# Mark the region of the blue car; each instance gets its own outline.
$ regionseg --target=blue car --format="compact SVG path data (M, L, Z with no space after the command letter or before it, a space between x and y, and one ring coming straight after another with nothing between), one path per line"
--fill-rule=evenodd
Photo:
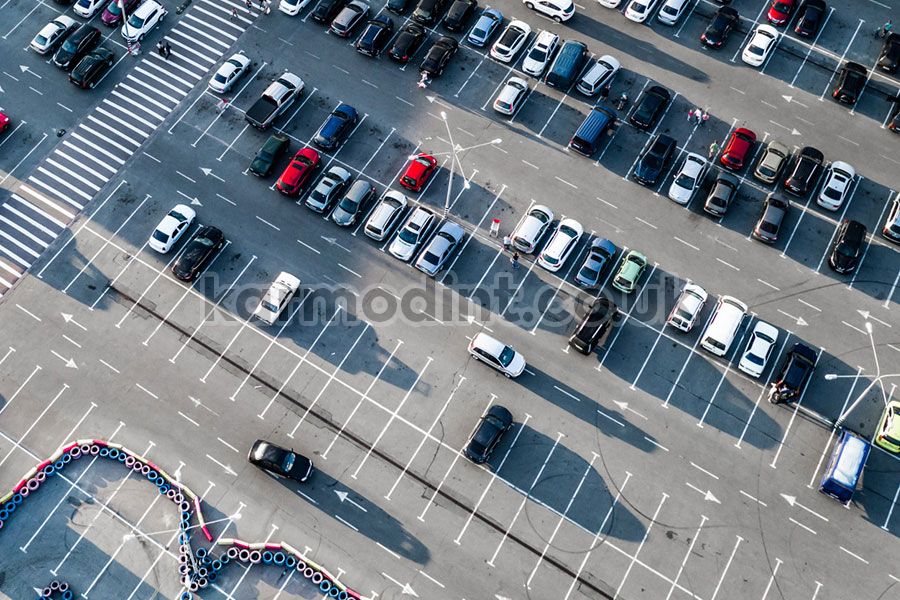
M604 238L595 238L592 242L587 256L575 277L576 282L580 285L588 288L597 286L602 275L607 269L613 258L617 252L616 246L610 241Z
M485 8L479 16L477 21L470 31L467 37L468 43L476 47L484 47L503 20L503 15L499 10L491 8Z
M341 103L335 108L323 124L313 139L314 144L321 149L327 151L333 151L341 144L358 121L358 114L355 108L349 105Z

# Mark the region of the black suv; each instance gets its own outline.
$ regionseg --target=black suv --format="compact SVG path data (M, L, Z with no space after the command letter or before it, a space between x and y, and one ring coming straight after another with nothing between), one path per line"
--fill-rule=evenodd
M855 220L844 219L841 223L835 236L828 262L830 267L835 271L842 274L854 272L858 264L867 232L865 225Z
M811 187L816 183L820 169L824 161L824 154L820 151L812 147L804 147L800 152L794 164L793 170L789 177L785 180L784 186L786 191L797 196L804 196L809 192Z
M438 16L444 8L445 0L420 0L411 16L412 20L424 25L428 26L436 22Z
M888 73L893 73L897 70L898 62L900 62L900 34L893 32L887 36L877 63L878 68Z
M848 61L842 67L839 73L837 83L832 94L833 98L842 103L851 105L855 104L861 93L868 79L868 75L866 67L858 63Z
M513 420L511 413L504 407L499 405L493 405L481 419L479 424L469 441L464 450L464 455L478 465L486 462L505 432L511 428Z
M248 461L258 467L276 475L292 479L299 482L306 482L313 468L312 462L306 457L263 440L256 440L248 453Z
M443 27L452 32L460 32L465 28L478 6L476 0L455 0L448 10L442 22Z
M802 343L796 343L786 357L783 363L776 381L772 383L768 399L773 403L779 403L786 402L801 395L814 369L818 357L816 352Z
M377 57L382 51L393 34L394 26L393 20L388 15L379 15L369 21L356 43L355 46L359 53L372 57Z
M388 53L391 59L405 64L421 45L425 38L425 31L423 27L409 21L400 31L396 37Z
M310 14L311 18L318 23L327 25L331 23L334 18L344 7L347 3L347 0L319 0Z
M56 66L63 69L68 70L72 68L86 55L100 44L102 38L102 34L98 28L89 26L85 23L69 36L53 56L53 61Z
M629 122L636 127L647 130L654 126L670 102L671 95L668 90L660 86L654 86L645 91L635 106L629 117Z
M719 49L727 42L730 33L739 20L739 14L734 8L727 6L722 6L716 13L706 29L700 38L701 42L708 47Z
M569 345L580 353L587 355L593 352L596 347L603 344L612 329L614 317L617 313L617 306L613 301L605 297L601 296L595 299L582 320L569 339Z
M677 147L677 143L675 139L667 135L657 134L649 146L640 157L634 169L634 179L642 185L651 186L656 184Z
M89 53L79 61L77 65L70 73L68 77L70 82L83 89L88 89L93 88L114 63L115 59L114 52L100 46Z
M453 37L445 36L438 39L428 51L420 66L420 71L426 73L433 78L441 75L449 62L458 49L458 43Z

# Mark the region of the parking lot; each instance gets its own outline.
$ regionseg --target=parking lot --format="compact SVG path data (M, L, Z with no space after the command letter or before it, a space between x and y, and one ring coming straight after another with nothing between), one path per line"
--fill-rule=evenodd
M73 93L52 66L18 54L40 75L85 105L36 128L45 101L19 79L2 87L36 116L1 140L4 171L15 175L5 198L50 211L40 197L79 216L28 242L5 220L3 247L22 258L28 246L30 274L3 295L0 407L0 471L5 487L67 440L94 436L127 444L202 492L216 538L291 542L366 597L505 598L822 598L849 594L877 597L900 578L890 555L900 528L895 512L900 484L897 457L875 446L850 511L815 491L834 438L833 421L900 353L893 331L900 263L896 248L878 234L899 184L893 134L883 128L896 80L875 72L853 111L828 99L836 66L849 58L872 67L881 43L871 32L891 11L868 1L858 13L836 5L813 43L785 35L759 76L738 59L744 35L765 16L760 2L734 0L743 22L722 51L703 51L697 41L715 7L700 1L676 27L640 26L593 2L561 27L512 2L499 3L505 14L586 42L594 58L611 53L623 63L609 98L625 90L633 103L649 85L665 85L675 99L650 133L620 121L599 152L585 160L565 147L595 100L535 83L512 119L495 114L490 105L506 79L520 73L522 56L505 66L464 43L444 74L420 91L416 68L427 42L405 69L383 57L372 61L301 14L242 14L229 30L208 0L184 11L230 33L207 61L177 46L170 62L156 55L124 58L93 93ZM76 465L4 528L9 548L0 593L15 599L54 578L67 579L86 597L178 597L176 520L147 488L106 463ZM275 125L291 139L291 153L309 144L327 115L341 102L356 106L361 120L338 151L323 154L319 175L337 165L374 184L379 196L393 189L411 154L431 152L442 166L421 193L407 196L464 227L467 236L447 269L431 281L365 236L360 225L345 230L273 190L275 177L255 178L246 167L267 136L248 125L243 114L275 77L287 69L306 81L306 93ZM794 149L810 144L858 169L849 197L836 214L815 205L818 189L794 202L778 242L769 248L749 237L765 198L773 190L742 170L738 198L723 219L710 219L701 206L716 167L687 207L672 203L665 195L684 154L721 144L737 126L753 129L761 143L776 137ZM526 255L516 270L500 241L535 203L580 222L586 232L561 270L551 274ZM199 215L188 236L207 224L222 228L228 241L193 285L173 278L170 268L185 244L162 256L146 246L155 225L177 202L191 205ZM594 236L609 238L619 249L615 267L628 250L641 250L651 262L630 298L610 286L611 269L596 290L579 288L572 280ZM230 598L318 597L310 585L277 569L233 567L202 596ZM306 485L284 483L247 464L244 451L260 437L312 456L317 470ZM816 373L798 402L773 406L764 397L783 355L800 340L819 352ZM621 310L605 346L587 358L569 351L567 337L590 301L602 292ZM701 330L724 293L750 305L731 351L721 360L697 347ZM151 111L110 130L77 116L122 83L160 104ZM480 414L498 402L511 410L515 422L486 465L474 465L461 452ZM472 361L464 347L481 330L515 346L529 361L524 375L512 381ZM844 217L862 221L870 232L860 266L852 276L836 275L825 263L836 227ZM63 135L61 150L78 166L91 148L117 158L102 176L59 182L60 158L39 159L59 142L53 128L72 129L76 121L94 130ZM678 140L678 155L652 190L636 185L631 174L642 150L656 132ZM736 370L750 330L759 319L780 329L775 353L758 380ZM301 290L274 326L252 318L261 294L281 270L301 278ZM238 48L255 61L225 102L194 81ZM711 297L689 335L666 326L666 317L686 281L704 285ZM2 46L18 53L56 5L40 5L35 17L13 2L0 8L14 24ZM883 408L882 390L875 385L846 422L849 428L871 438ZM699 105L710 111L707 124L689 122L686 112ZM171 12L165 28L199 25ZM876 365L864 323L872 323ZM5 253L7 271L24 267Z

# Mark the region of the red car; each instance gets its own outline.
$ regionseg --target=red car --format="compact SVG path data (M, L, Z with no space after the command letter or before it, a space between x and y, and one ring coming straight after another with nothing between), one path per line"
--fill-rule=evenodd
M0 133L2 133L8 126L10 121L9 117L4 114L5 113L0 112Z
M310 148L304 148L299 150L276 182L276 189L283 194L290 196L294 196L298 195L304 186L310 179L318 167L320 162L320 156L318 152Z
M415 192L420 192L428 181L437 168L437 161L433 156L423 153L421 153L412 158L404 173L400 176L399 183L404 187Z
M795 7L795 0L773 0L772 4L767 14L767 18L770 23L775 26L781 26L787 23L791 16Z
M119 0L111 0L102 13L101 20L106 26L113 27L122 23L122 11L119 6ZM142 0L124 0L125 14L130 16Z
M731 135L719 160L723 166L732 170L740 170L744 165L756 140L756 136L754 132L745 128L737 128Z

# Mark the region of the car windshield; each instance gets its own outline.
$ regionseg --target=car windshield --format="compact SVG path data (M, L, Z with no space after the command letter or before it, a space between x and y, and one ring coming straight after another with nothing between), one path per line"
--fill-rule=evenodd
M497 106L506 110L510 110L512 109L512 105L511 104L501 100L497 100L497 103L496 101Z
M203 237L199 237L194 240L197 244L208 247L212 247L214 245L213 241L208 238Z
M833 200L839 200L842 196L841 192L831 187L824 188L823 194L827 197Z
M762 56L764 52L764 48L760 46L752 45L748 48L749 53L758 56Z
M137 15L138 14L133 14L128 20L128 25L135 28L139 28L143 27L145 20Z
M289 472L294 465L295 461L295 455L292 453L286 453L282 465L282 470L285 472Z
M221 83L225 83L228 81L228 77L220 72L217 72L214 77L214 81Z
M791 10L791 6L789 3L781 2L776 2L773 8L777 11L782 13L786 13Z
M695 179L687 174L682 174L676 179L675 183L677 186L688 189L692 189L695 183Z
M350 198L346 197L339 203L339 208L344 211L352 213L356 211L359 205L356 201Z
M588 266L583 266L580 272L580 276L584 279L591 281L596 281L599 277L599 271L596 270Z
M180 213L174 210L173 210L171 211L170 211L169 215L180 221L188 221L187 217L186 217Z
M71 38L64 42L63 47L62 45L62 50L66 52L73 53L77 50L77 46L74 40Z
M623 276L617 276L615 281L618 286L626 288L630 288L631 286L631 281L627 278Z
M507 367L512 361L515 355L515 350L509 346L505 346L501 352L499 357L499 362L503 367Z
M428 168L432 165L429 161L422 157L419 157L415 159L415 163L416 162L425 167Z
M638 13L642 13L646 11L647 7L648 6L640 2L633 2L631 8L634 12Z
M36 35L35 40L39 45L44 45L48 42L48 38L41 34L37 34L39 35Z
M273 313L278 312L278 307L271 302L267 300L262 300L261 305L265 310L270 312Z
M165 243L169 241L169 235L159 230L155 230L153 234L153 238L158 241Z
M756 354L751 353L746 356L746 358L748 361L758 366L764 366L764 359Z
M548 263L549 264L554 265L558 263L559 262L559 258L551 255L545 254L544 257L544 261Z
M400 233L398 237L404 242L408 244L413 244L417 243L418 239L418 234L412 231L408 228L404 228Z
M836 253L842 256L849 258L854 258L858 255L856 249L849 244L841 243L836 247Z
M889 226L889 230L896 235L900 235L900 223L894 223Z
M661 10L661 12L671 15L677 15L678 13L677 9L672 6L666 5Z
M545 61L547 55L545 50L537 47L535 47L529 52L528 58L538 62L541 62Z
M113 15L117 16L121 13L117 0L109 3L106 9L109 13Z
M661 166L661 162L659 158L655 156L647 156L644 161L644 167L648 169L657 169Z
M423 260L429 264L437 265L440 260L440 257L433 253L429 251L423 255Z
M763 221L760 225L760 229L765 232L772 234L777 233L778 227L773 223L769 221Z
M479 27L474 27L471 33L471 36L478 39L484 39L487 34L486 30Z
M770 178L775 176L776 172L774 169L764 164L760 165L758 169L759 173L766 177Z
M692 318L692 314L688 311L680 307L676 309L675 315L681 319L689 322Z

